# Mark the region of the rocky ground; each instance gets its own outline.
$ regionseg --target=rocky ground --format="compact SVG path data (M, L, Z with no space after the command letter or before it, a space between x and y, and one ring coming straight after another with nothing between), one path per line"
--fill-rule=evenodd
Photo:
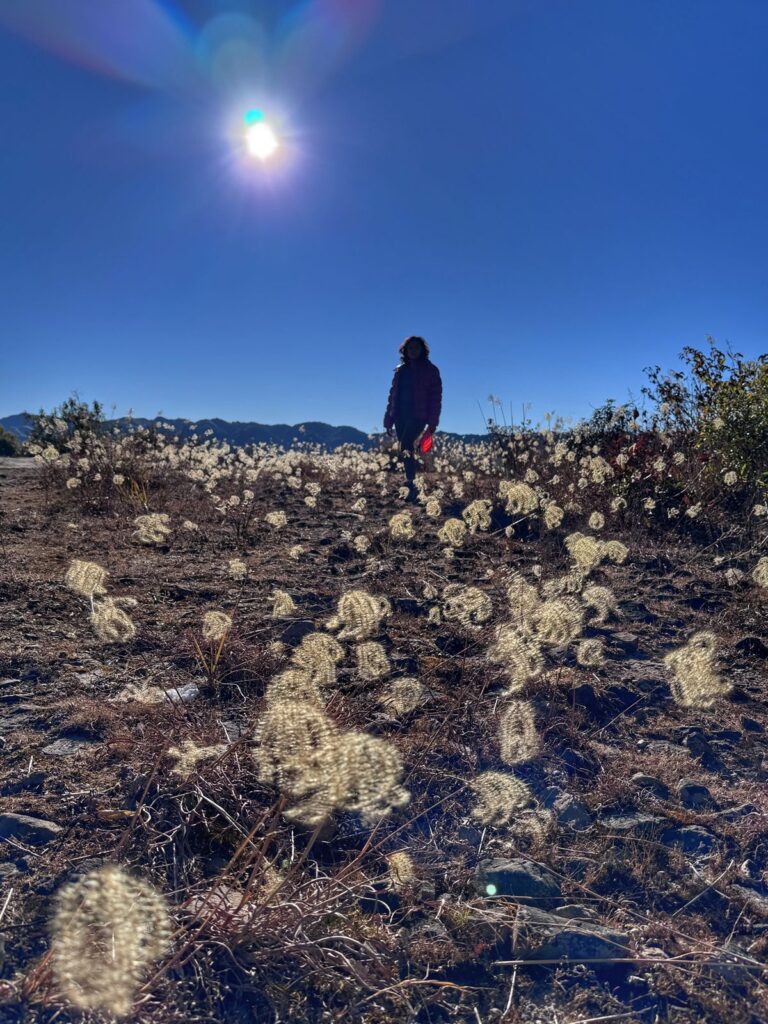
M468 779L500 765L495 720L505 682L486 656L511 573L543 565L543 578L566 571L568 558L557 538L509 540L498 522L447 563L440 555L431 521L416 507L417 538L392 543L383 528L403 502L371 490L364 523L342 489L323 491L313 514L294 495L259 493L260 512L284 507L289 526L276 533L260 522L241 540L202 520L199 535L175 532L168 544L152 549L134 543L130 508L84 515L67 495L47 493L35 468L7 459L0 467L0 840L1 1020L81 1020L57 1000L44 967L52 896L63 882L106 860L124 864L162 889L175 909L188 954L154 977L135 1014L140 1021L474 1021L478 1022L709 1021L750 1024L768 1020L768 794L766 591L748 583L727 587L706 545L654 542L638 531L623 537L630 558L595 575L617 595L619 615L585 633L605 638L608 661L594 670L561 656L528 689L543 742L540 756L518 768L544 814L535 829L481 827L473 818ZM343 815L316 834L284 821L276 794L259 781L248 752L267 684L300 638L330 617L339 595L353 586L388 595L395 607L383 638L395 673L418 676L431 693L426 707L402 719L383 712L374 685L361 686L345 663L328 711L340 722L385 737L401 751L412 800L372 830ZM679 707L672 699L661 657L703 628L721 641L721 668L734 690L710 711ZM111 592L136 598L137 637L123 645L100 645L89 626L87 603L62 586L63 575L73 558L92 559L110 570ZM451 582L471 583L490 594L498 613L481 631L427 621L426 583L440 591ZM228 611L236 621L220 687L208 687L193 646L201 615L212 607ZM186 780L172 773L166 751L188 738L228 750ZM287 621L270 618L268 597L276 586L291 593L300 611ZM417 878L395 884L386 857L407 850ZM365 529L375 538L370 552L360 555L340 535ZM131 688L150 686L168 692L162 704L130 700ZM230 579L225 563L237 554L249 565L245 584ZM168 494L162 507L176 521L189 514ZM232 857L249 843L255 851L243 871ZM271 902L266 865L284 880ZM286 554L298 542L308 551L298 562Z

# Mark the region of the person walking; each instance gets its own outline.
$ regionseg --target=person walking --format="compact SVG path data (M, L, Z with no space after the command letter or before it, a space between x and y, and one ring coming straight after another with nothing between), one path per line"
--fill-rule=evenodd
M442 401L442 382L438 367L429 359L429 348L425 340L418 336L411 336L404 341L399 349L401 361L394 372L384 419L384 427L388 435L392 436L394 427L400 445L408 489L408 502L416 501L416 489L414 483L416 464L414 452L426 437L436 431L440 416Z

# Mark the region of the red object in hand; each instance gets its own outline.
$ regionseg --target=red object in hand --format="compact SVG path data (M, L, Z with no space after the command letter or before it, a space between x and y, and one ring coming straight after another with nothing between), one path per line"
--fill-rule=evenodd
M432 449L433 445L433 439L432 434L426 434L422 440L420 446L420 450L422 454L426 454Z

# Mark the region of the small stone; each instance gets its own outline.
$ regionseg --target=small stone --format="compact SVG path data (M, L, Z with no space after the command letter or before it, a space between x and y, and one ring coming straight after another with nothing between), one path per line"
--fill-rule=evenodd
M310 619L297 619L288 623L283 630L281 636L282 641L291 646L297 646L305 636L315 631L315 625Z
M741 718L741 725L747 731L759 733L764 732L764 727L758 722L752 718L745 716Z
M525 959L574 961L595 960L605 960L604 964L590 964L591 968L597 970L609 970L613 967L628 968L627 964L612 965L610 961L619 958L627 958L630 954L628 936L623 932L576 918L564 919L558 914L546 912L535 907L520 907L517 913L515 924L519 948Z
M716 807L716 802L707 787L690 779L682 779L676 786L678 796L685 807L692 809L707 808Z
M709 853L715 848L717 840L713 834L701 826L692 825L683 827L677 826L666 829L661 835L661 842L666 846L680 848L682 852L695 855L703 855Z
M180 686L165 690L164 693L164 699L171 703L189 703L195 700L199 694L199 688L193 681Z
M542 903L546 906L551 906L555 902L560 900L560 884L555 875L544 866L535 862L521 859L493 858L479 863L477 874L477 888L482 894L492 896L506 896L528 903Z
M33 845L41 845L50 841L63 832L62 826L49 821L22 814L8 813L0 815L0 839L12 838Z
M552 804L552 808L560 824L567 826L576 831L582 831L588 829L592 823L592 816L587 807L580 801L568 793L561 793Z
M82 738L70 737L63 737L46 746L42 749L41 753L48 756L59 757L66 757L75 756L84 753L85 749L94 746L93 741Z
M768 645L763 639L756 636L745 636L735 643L735 648L751 656L764 659L768 657Z
M641 772L637 772L631 777L631 781L638 787L650 792L659 799L666 800L669 796L669 789L664 783L654 777Z

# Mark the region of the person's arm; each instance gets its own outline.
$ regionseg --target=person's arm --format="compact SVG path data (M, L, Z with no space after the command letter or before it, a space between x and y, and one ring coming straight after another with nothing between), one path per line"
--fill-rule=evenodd
M389 394L387 406L384 418L384 427L387 431L391 430L394 424L399 378L399 367L395 370Z
M440 418L442 401L442 383L440 374L436 365L429 381L428 400L428 420L427 429L430 434L435 433Z

